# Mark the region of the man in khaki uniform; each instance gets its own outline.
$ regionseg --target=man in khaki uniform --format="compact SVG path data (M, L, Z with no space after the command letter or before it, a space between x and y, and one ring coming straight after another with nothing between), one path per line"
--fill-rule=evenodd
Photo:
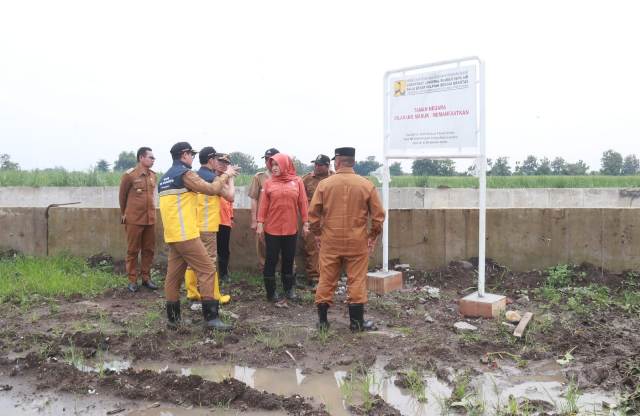
M142 279L142 285L155 291L158 287L150 278L150 270L154 255L155 245L155 232L154 228L156 213L156 208L154 200L154 194L156 183L156 173L150 169L154 165L155 158L150 147L141 147L137 152L137 166L126 171L121 178L119 193L119 202L121 213L121 223L125 225L127 240L126 270L129 279L128 290L135 293L138 289L137 280L137 265L139 252L141 256L140 274Z
M368 266L368 259L382 230L385 214L375 186L368 180L356 174L353 169L355 162L355 149L350 147L335 149L335 174L319 183L309 208L309 218L311 231L315 236L320 248L319 263L320 276L315 298L318 311L318 328L328 328L327 312L332 302L342 267L346 269L347 276L350 329L354 331L375 330L373 322L364 320L364 305L367 301L366 277ZM371 219L371 228L367 227L368 219Z
M190 169L196 153L188 142L178 142L170 150L174 163L161 179L158 185L160 208L164 231L164 238L169 247L167 273L165 281L165 293L168 324L169 328L175 328L181 321L179 291L188 266L196 272L198 288L202 298L202 311L206 327L218 330L229 330L233 328L219 319L219 301L213 298L214 288L215 266L200 237L200 229L197 219L198 193L212 196L220 195L229 178L238 175L235 167L229 166L224 174L217 176L210 184Z
M264 184L271 176L268 169L265 171L256 173L252 180L248 191L248 195L251 200L251 229L255 231L257 227L257 215L259 206L260 194ZM266 250L264 235L260 235L256 234L256 251L258 258L258 263L260 274L263 271L265 262ZM265 160L265 166L268 159L279 152L276 148L270 148L265 153L263 157Z
M330 159L327 155L319 154L313 162L314 168L313 172L307 174L302 177L309 204L320 181L328 177L333 173L329 171ZM305 269L308 283L312 285L317 285L319 276L318 263L318 251L313 233L303 234L304 244L302 250L305 262Z

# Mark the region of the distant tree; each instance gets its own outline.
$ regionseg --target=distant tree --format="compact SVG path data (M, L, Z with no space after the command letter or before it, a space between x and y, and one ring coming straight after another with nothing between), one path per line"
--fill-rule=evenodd
M589 167L586 163L581 160L579 160L579 161L575 163L571 163L567 164L566 169L566 175L575 176L579 176L586 175L588 170L589 170Z
M604 175L620 175L622 170L623 163L623 159L621 154L611 149L604 152L601 159L601 173Z
M296 169L296 173L301 176L312 171L313 171L313 166L305 164L296 157L294 156L292 159L295 167Z
M522 163L523 164L516 163L516 167L515 172L516 175L521 175L528 176L535 175L538 168L538 161L536 157L530 154Z
M378 169L382 164L375 160L375 156L369 156L363 161L359 161L355 163L354 170L357 174L364 176L368 176L372 172Z
M393 162L389 167L389 171L391 176L400 176L404 175L404 172L402 171L402 167L400 162Z
M110 164L104 159L100 159L97 163L95 169L98 172L108 172L109 170Z
M412 168L412 174L415 176L456 176L455 167L455 162L450 159L441 160L421 159L413 161Z
M556 157L551 163L550 165L552 174L555 175L566 175L567 173L567 162L561 157Z
M20 168L18 163L14 162L12 162L9 154L1 154L0 157L0 170L19 170Z
M495 161L491 163L491 167L487 173L488 175L495 176L508 176L512 175L511 168L509 165L507 157L498 157Z
M133 151L126 152L128 151L122 151L119 155L117 160L114 162L113 171L124 171L128 169L136 166L137 162L136 156Z
M229 154L230 158L232 164L239 166L241 169L240 173L247 174L254 174L258 171L258 167L253 157L253 156L240 152L233 152Z
M551 164L550 160L546 157L540 159L539 164L538 166L535 174L540 176L543 175L551 175L552 173Z
M624 159L622 170L622 175L635 175L640 173L640 160L633 153L632 155L627 155Z

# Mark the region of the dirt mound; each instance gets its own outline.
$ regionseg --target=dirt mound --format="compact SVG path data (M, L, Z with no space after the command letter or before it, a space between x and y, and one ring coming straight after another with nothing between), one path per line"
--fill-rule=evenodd
M356 415L379 416L400 416L401 412L391 406L386 402L378 395L372 396L373 403L366 406L366 408L363 406L349 406L349 410Z

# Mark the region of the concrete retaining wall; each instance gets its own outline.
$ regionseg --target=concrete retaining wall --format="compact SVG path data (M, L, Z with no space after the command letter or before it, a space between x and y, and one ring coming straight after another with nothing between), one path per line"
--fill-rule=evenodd
M533 188L515 189L487 189L487 208L640 208L640 189L598 188ZM75 207L100 208L118 208L118 187L1 187L0 192L0 207L44 207L56 203L81 202ZM390 188L390 209L437 209L460 208L476 208L478 204L478 191L474 189L448 188L444 189L421 188ZM250 201L247 195L247 187L236 187L235 208L250 208Z
M640 209L611 208L583 209L527 209L488 209L487 214L487 256L518 271L543 268L558 264L588 262L612 271L631 269L640 270ZM476 209L437 209L433 210L392 210L390 217L390 257L423 269L431 269L446 265L449 261L477 256L478 216ZM124 228L119 223L119 209L113 209L59 207L50 209L48 225L48 247L50 255L65 252L83 256L104 252L123 259L126 250ZM29 254L44 255L47 248L47 222L42 208L0 208L0 247L13 248ZM235 217L236 221L231 240L231 267L235 270L254 269L256 264L254 235L249 226L249 210L237 209ZM167 248L162 239L162 226L157 224L157 259L166 259ZM379 248L371 264L381 264L381 256Z

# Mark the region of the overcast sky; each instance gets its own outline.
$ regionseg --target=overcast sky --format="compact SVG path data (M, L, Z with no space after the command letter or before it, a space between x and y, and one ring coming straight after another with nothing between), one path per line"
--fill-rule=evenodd
M640 154L639 55L640 24L634 2L488 1L274 1L56 1L0 0L0 153L7 153L25 169L61 166L70 169L86 169L102 158L112 162L122 150L134 150L143 145L152 147L157 157L156 168L165 171L170 162L168 150L175 141L188 140L196 149L210 144L220 151L242 151L259 158L267 147L276 147L307 162L320 153L330 154L337 146L355 146L359 160L370 154L382 158L382 81L385 70L474 55L486 62L487 157L509 156L511 164L529 154L583 161L598 170L601 153L610 147L624 154Z

